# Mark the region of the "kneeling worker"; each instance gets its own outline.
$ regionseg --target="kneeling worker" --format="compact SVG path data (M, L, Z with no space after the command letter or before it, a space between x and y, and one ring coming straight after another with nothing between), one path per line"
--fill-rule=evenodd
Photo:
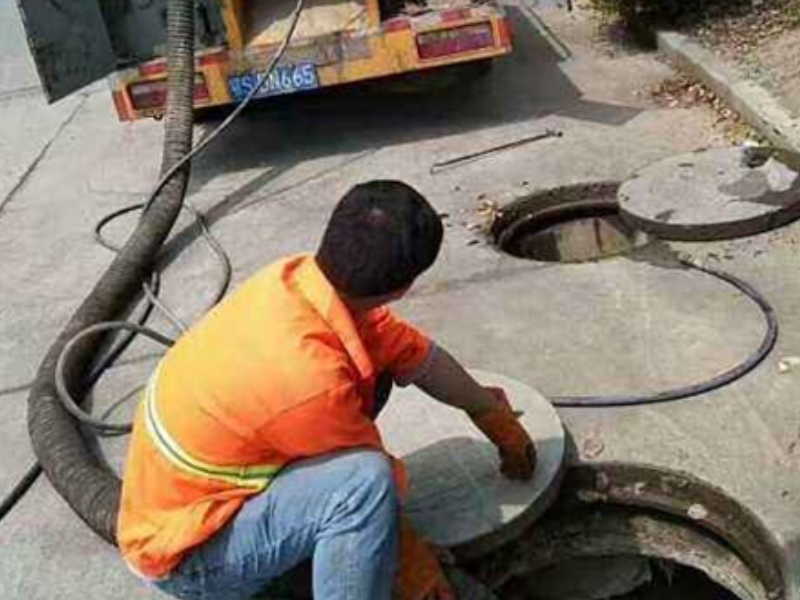
M531 440L518 423L501 389L481 387L449 354L384 306L404 295L420 274L434 263L444 234L438 215L420 194L401 182L375 181L352 188L335 207L317 254L287 257L260 270L186 332L167 353L151 378L135 420L124 477L118 529L119 547L130 569L177 599L248 599L300 564L311 558L315 600L448 600L456 598L432 549L411 528L400 507L405 482L402 464L385 454L374 419L387 396L386 373L399 385L415 384L438 401L463 409L499 450L503 474L514 479L529 479L536 461Z

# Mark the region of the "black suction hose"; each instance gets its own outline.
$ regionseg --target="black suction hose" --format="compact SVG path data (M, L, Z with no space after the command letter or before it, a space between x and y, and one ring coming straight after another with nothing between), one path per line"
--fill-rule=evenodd
M42 467L38 462L34 462L6 495L0 503L0 522L25 494L42 473ZM136 332L129 331L95 364L87 380L86 389L93 387L105 370L112 365L130 344L136 336ZM141 314L136 320L137 325L143 325L148 320L154 305L148 301ZM158 294L159 279L155 271L151 279L151 288Z
M100 322L108 321L123 313L150 273L153 262L181 210L190 169L188 160L160 187L155 200L142 215L137 228L50 348L39 368L29 396L28 427L33 448L39 463L57 491L89 527L109 543L116 542L116 523L120 493L120 480L101 463L86 444L78 423L60 404L55 384L55 367L64 346L81 331ZM166 173L191 151L192 139L194 71L194 0L171 0L168 4L167 40L168 54L168 95L161 172ZM88 369L103 337L99 335L82 339L73 349L64 367L65 381L72 394L80 396Z
M37 373L29 398L29 432L39 463L32 466L0 505L1 520L30 487L44 468L55 488L86 523L105 540L115 544L115 529L120 490L119 478L104 468L84 443L80 426L85 425L99 435L117 435L129 432L130 424L110 424L87 415L74 398L81 398L138 334L143 334L168 346L172 340L144 326L152 308L159 308L181 330L184 325L157 299L158 271L153 268L160 248L173 225L181 208L186 208L193 214L202 234L223 265L223 277L212 305L223 297L231 278L231 264L221 245L210 233L201 214L183 201L189 174L189 163L232 123L262 88L287 49L302 12L304 0L298 0L291 16L288 30L257 83L240 104L214 130L191 148L194 69L194 17L192 0L170 0L168 11L168 95L161 177L145 203L117 211L99 223L96 229L96 237L101 244L119 254L51 347ZM137 209L144 209L138 226L123 248L119 249L102 238L101 228L112 219ZM146 300L144 311L136 323L109 320L124 310L140 285L144 288ZM104 338L97 333L121 330L128 331L93 367L88 378L83 377ZM150 284L144 283L149 272L151 277Z

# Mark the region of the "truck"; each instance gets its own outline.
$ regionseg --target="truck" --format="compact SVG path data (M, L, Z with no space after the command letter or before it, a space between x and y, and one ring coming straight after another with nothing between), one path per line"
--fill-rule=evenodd
M351 83L408 74L427 75L455 65L482 64L512 52L511 29L504 9L494 0L306 0L288 48L256 96L260 98L299 93ZM83 0L79 2L59 0L18 0L32 53L46 97L53 102L103 77L108 77L115 111L122 122L164 115L167 89L165 48L167 0ZM196 0L196 46L194 104L196 109L238 104L255 87L288 31L296 0Z

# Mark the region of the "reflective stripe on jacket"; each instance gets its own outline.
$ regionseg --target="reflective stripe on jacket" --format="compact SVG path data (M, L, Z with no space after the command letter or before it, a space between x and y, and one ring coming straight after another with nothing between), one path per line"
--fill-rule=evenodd
M264 491L283 466L292 461L354 446L382 448L381 438L371 418L376 374L389 370L399 381L413 379L432 349L429 339L385 308L377 309L355 320L309 255L286 258L261 270L238 288L180 338L162 359L148 386L136 415L125 468L118 526L118 542L125 559L138 573L155 578L164 576L177 565L188 550L204 542L228 522L249 496Z
M145 425L151 441L158 449L163 457L167 458L176 468L193 475L259 491L265 490L273 477L280 471L280 467L275 465L254 465L222 466L209 464L193 456L182 448L178 442L171 436L159 418L156 403L156 393L157 379L160 369L157 369L146 388L144 396Z

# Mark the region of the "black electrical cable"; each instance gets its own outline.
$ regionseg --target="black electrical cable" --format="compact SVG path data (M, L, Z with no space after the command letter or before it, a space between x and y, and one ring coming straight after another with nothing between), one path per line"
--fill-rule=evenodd
M745 375L762 362L769 354L773 348L777 339L779 328L774 309L764 297L748 283L726 272L701 266L686 260L680 260L681 265L708 274L728 283L755 303L763 314L766 324L766 332L758 348L741 363L721 374L700 383L683 386L655 393L635 395L556 396L548 397L552 404L563 407L601 407L624 406L659 403L698 395L709 392L729 384Z
M42 472L42 468L38 462L33 464L19 480L5 497L0 505L0 522L7 515L25 494Z
M84 412L77 404L67 390L63 374L64 363L75 344L79 343L84 337L104 331L115 330L125 330L148 337L168 347L175 343L172 339L152 329L137 324L124 321L110 321L96 324L86 328L69 340L58 360L56 371L59 375L56 379L56 384L59 396L65 409L74 417L83 424L104 433L127 433L131 431L131 424L113 424L96 418Z
M150 209L159 192L177 171L203 150L223 132L241 113L262 88L277 64L284 54L294 33L304 5L304 0L297 0L295 7L290 17L289 27L280 45L270 60L265 71L252 90L248 93L240 104L224 119L222 123L218 126L204 138L199 141L191 150L163 174L145 203L144 212Z

